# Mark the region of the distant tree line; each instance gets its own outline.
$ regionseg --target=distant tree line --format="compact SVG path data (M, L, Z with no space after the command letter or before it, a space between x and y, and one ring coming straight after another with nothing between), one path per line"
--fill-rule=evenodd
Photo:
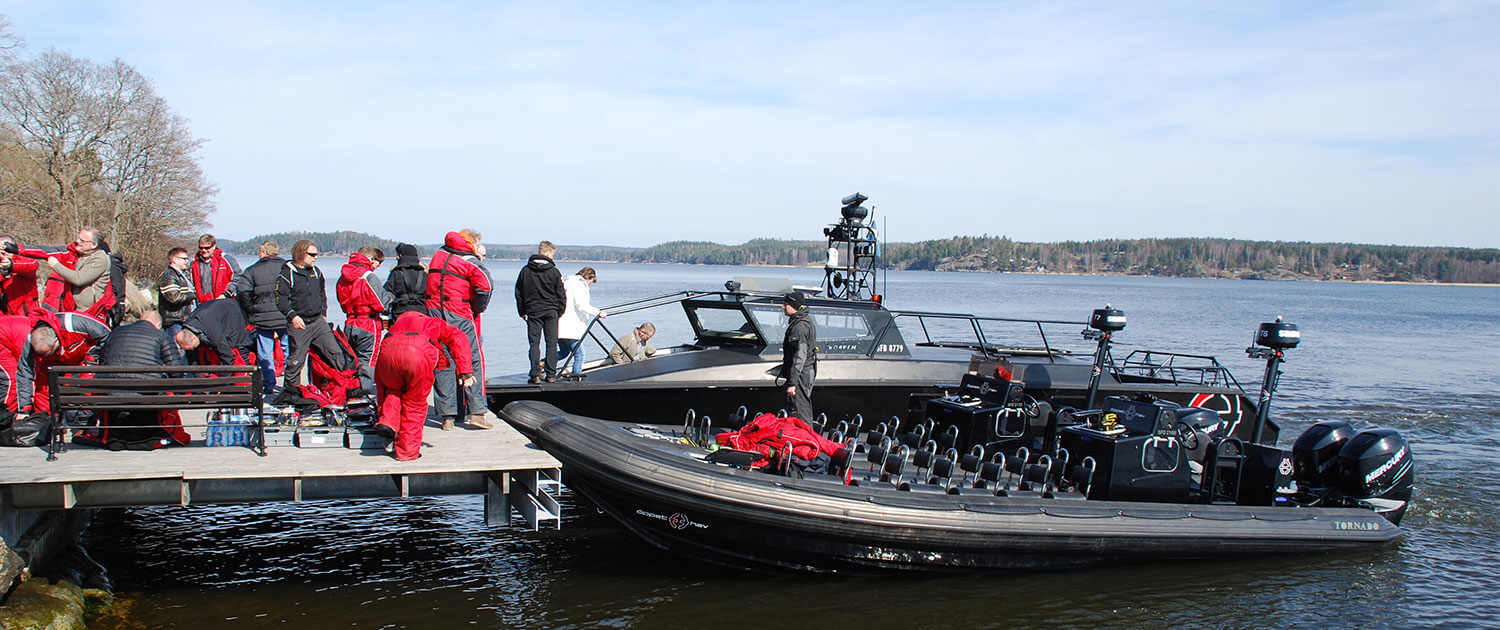
M171 245L188 243L205 227L214 207L216 188L203 177L197 153L203 142L191 133L186 120L172 111L147 78L121 59L101 64L55 49L24 57L22 42L12 31L9 20L0 14L0 232L12 234L24 244L55 245L69 242L82 226L98 227L113 251L122 254L136 276L159 273L165 263L165 252Z
M219 240L220 247L230 253L245 255L256 255L260 244L269 241L278 243L283 256L288 256L293 243L304 238L313 241L318 247L320 252L325 251L331 253L348 253L353 252L364 246L373 246L379 248L390 258L394 258L397 242L362 232L350 231L324 232L307 232L291 231L259 235L242 241ZM431 254L432 248L428 248L424 251Z

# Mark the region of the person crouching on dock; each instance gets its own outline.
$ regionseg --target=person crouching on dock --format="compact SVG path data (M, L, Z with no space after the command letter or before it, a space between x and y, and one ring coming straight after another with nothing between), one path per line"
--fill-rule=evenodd
M435 373L451 365L456 369L458 385L470 388L475 382L471 362L472 355L468 337L461 329L440 319L424 314L420 305L403 302L395 306L395 320L381 345L375 371L378 398L379 420L374 430L381 435L394 441L394 458L400 461L410 461L419 458L423 429L428 410L427 400L433 389Z

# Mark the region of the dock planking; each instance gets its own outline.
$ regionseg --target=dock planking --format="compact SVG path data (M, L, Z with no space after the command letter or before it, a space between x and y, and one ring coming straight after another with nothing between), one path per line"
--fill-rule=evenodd
M442 431L431 421L423 434L423 457L413 462L398 462L382 451L335 448L272 447L263 458L247 447L208 447L203 440L204 427L188 427L193 443L150 451L119 451L70 445L57 461L47 462L45 448L0 448L0 485L9 493L13 509L59 509L393 497L463 494L485 494L487 522L502 525L509 521L509 507L515 507L535 529L537 520L557 520L556 503L549 494L560 483L560 463L507 425L497 420L495 429ZM205 412L183 412L186 424L204 424Z

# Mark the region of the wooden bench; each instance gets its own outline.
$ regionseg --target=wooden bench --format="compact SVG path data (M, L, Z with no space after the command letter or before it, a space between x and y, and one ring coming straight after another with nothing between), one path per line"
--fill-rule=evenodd
M262 456L266 455L262 418L263 412L263 383L258 366L50 366L47 373L51 411L58 419L48 450L48 461L55 461L59 452L65 450L68 428L62 420L64 412L71 410L100 412L116 410L151 411L191 409L255 409L257 418L249 446ZM160 425L111 425L111 428L156 428ZM116 375L151 375L146 377L112 378ZM180 377L167 377L163 374L184 374ZM182 426L208 426L194 424Z

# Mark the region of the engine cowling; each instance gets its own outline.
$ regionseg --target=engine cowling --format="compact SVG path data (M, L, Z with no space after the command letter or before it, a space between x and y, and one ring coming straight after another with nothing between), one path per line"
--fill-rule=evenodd
M1396 430L1385 428L1364 430L1349 439L1336 457L1340 489L1347 500L1370 506L1393 523L1398 524L1403 516L1411 496L1414 473L1414 463L1408 443Z
M1322 421L1308 428L1293 442L1292 457L1295 471L1293 477L1299 488L1327 488L1337 485L1339 474L1337 466L1337 456L1346 444L1357 432L1349 423L1341 421Z

